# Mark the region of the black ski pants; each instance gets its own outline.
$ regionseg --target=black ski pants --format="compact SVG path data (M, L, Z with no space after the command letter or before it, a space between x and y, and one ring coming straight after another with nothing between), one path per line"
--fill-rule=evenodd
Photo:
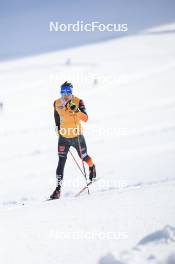
M82 135L72 138L66 138L60 135L59 137L58 144L58 152L59 158L58 165L56 171L56 175L58 182L58 184L61 184L61 182L63 179L65 163L66 163L67 156L69 149L71 146L75 148L77 151L80 158L83 158L84 161L88 163L88 160L92 158L87 154L87 148L84 136ZM80 152L80 148L81 146L81 150Z

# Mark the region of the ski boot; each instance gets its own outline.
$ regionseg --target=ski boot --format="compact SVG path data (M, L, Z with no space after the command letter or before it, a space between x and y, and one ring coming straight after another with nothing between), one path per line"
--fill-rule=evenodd
M60 185L57 187L56 188L50 197L50 199L53 199L51 200L55 199L59 199L60 198L61 190L61 186Z
M89 167L89 180L92 181L96 179L96 169L94 163L92 167Z

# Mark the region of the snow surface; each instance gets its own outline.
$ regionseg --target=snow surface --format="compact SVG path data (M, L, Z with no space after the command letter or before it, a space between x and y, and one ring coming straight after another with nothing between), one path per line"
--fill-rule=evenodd
M137 264L151 263L175 264L175 162L175 91L174 87L175 65L175 37L172 24L160 28L128 37L97 44L41 55L0 64L0 100L4 105L0 115L0 253L0 263L6 264L17 263L33 264L37 263L48 264L64 263ZM84 181L70 155L67 161L61 200L45 202L55 187L55 171L57 163L57 138L54 131L53 108L53 101L59 97L59 85L66 80L70 80L74 85L74 93L85 101L90 120L85 126L85 135L89 153L94 159L100 180L90 187L91 195L83 194L77 198L73 197L84 185ZM72 150L77 159L76 152Z

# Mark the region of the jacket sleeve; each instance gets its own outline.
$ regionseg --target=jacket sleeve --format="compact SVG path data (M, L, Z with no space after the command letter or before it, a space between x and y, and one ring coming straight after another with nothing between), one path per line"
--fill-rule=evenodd
M86 108L84 103L83 100L80 100L79 103L79 110L81 111L78 112L78 116L80 119L81 120L85 122L87 122L88 118L87 111L86 113Z
M60 117L57 111L56 110L55 104L56 102L55 100L54 105L54 114L55 124L58 128L59 131L60 129Z

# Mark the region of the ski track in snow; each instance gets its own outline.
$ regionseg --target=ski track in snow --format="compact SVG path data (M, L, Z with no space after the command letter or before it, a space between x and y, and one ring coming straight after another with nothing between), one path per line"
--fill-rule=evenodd
M92 189L90 186L90 197L94 196L105 193L109 195L110 195L111 191L115 191L119 194L121 193L134 191L139 190L143 188L148 188L152 186L156 186L162 184L168 184L170 183L175 184L175 178L173 179L163 179L159 181L153 181L142 183L144 182L139 182L134 184L130 184L123 187L113 187L113 186L106 188L101 187L99 182L104 180L101 177L98 182L94 183L93 184ZM11 201L5 201L1 202L0 207L0 209L5 208L9 208L23 206L28 206L39 205L40 203L47 202L53 202L51 201L47 201L48 197L44 197L39 201L34 197L28 198L27 196L25 197L20 198L22 199ZM61 202L65 200L65 199L69 199L71 203L72 198L73 199L81 199L81 197L85 197L85 195L87 199L88 197L87 191L85 191L78 197L74 197L76 193L69 192L63 193L62 197L57 201ZM100 185L97 188L96 185ZM105 181L104 184L105 186ZM58 200L53 200L56 201Z

